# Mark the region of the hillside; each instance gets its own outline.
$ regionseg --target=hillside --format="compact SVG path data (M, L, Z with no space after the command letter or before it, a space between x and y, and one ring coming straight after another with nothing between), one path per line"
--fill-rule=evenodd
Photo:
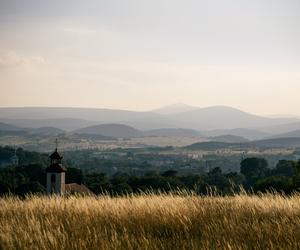
M211 141L221 142L232 143L241 143L248 142L249 140L245 138L240 136L230 135L222 135L218 136L212 137L207 138Z
M192 106L188 105L187 105L183 103L178 103L174 104L162 107L158 109L153 110L152 112L164 115L175 114L189 111L194 110L199 108L195 107Z
M84 128L74 131L74 133L79 134L90 134L99 135L117 138L127 138L138 137L142 136L143 133L141 131L129 126L121 124L101 124L103 125L98 125Z
M169 119L173 121L177 126L181 127L185 127L200 130L224 129L245 128L254 128L262 126L283 124L288 122L297 121L296 119L271 118L267 118L259 116L244 112L240 110L229 107L221 106L214 106L216 107L201 108L194 110L182 113L169 115Z
M278 138L262 140L253 141L237 143L221 142L216 141L202 142L192 144L185 147L183 148L190 150L211 150L235 148L248 148L252 147L263 148L288 148L290 147L295 148L300 147L300 137L296 138Z
M300 122L298 121L299 122L295 122L278 125L270 126L263 127L257 128L258 130L266 132L272 134L276 135L277 134L282 134L287 133L293 131L300 130Z
M172 128L161 128L163 129L158 129L154 130L144 131L143 134L145 136L153 136L170 137L203 137L203 135L198 131L190 129Z
M108 136L104 136L100 134L86 134L82 133L78 134L79 133L76 133L69 135L69 138L74 139L80 139L95 140L99 140L112 141L117 139L114 137Z
M158 128L165 127L169 127L166 119L161 115L150 112L140 112L123 110L109 109L85 108L0 108L0 121L9 121L10 124L15 124L14 120L25 127L35 127L52 126L67 130L73 130L99 124L106 124L111 123L124 124L144 129ZM29 126L24 126L24 122ZM35 125L38 121L39 125Z
M255 129L239 128L235 128L237 129L219 130L214 130L202 131L203 134L209 137L221 136L226 135L231 135L236 136L243 137L249 140L257 140L264 139L271 136L271 134L266 132L263 132Z
M261 147L271 148L273 147L277 148L290 147L300 147L300 137L292 137L288 138L278 138L262 140L250 142L250 145Z
M65 132L64 130L54 127L39 127L41 128L31 129L29 130L29 134L41 135L46 136L52 136L64 134Z
M272 136L272 138L281 138L296 137L300 137L300 130L294 130L296 131L292 131L287 133L279 134Z
M98 124L94 122L81 119L73 118L62 118L40 119L14 119L0 118L1 121L17 126L25 128L30 128L51 127L55 127L62 130L68 131L72 131L80 128L90 126Z
M0 122L0 131L20 131L25 129L9 124Z
M210 141L208 142L201 142L192 144L185 147L184 148L188 150L216 150L220 149L234 147L238 145L233 143L219 142L214 141Z

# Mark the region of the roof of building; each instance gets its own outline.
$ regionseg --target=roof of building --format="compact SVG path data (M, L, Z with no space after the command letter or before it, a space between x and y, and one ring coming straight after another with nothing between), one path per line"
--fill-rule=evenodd
M61 160L63 157L58 153L57 148L56 148L54 152L50 155L50 159L55 160Z
M76 193L89 195L93 195L95 194L84 185L80 185L76 183L71 183L69 184L65 184L65 192L68 193Z
M68 171L65 169L67 168L64 168L62 164L57 163L53 163L55 164L52 164L48 167L46 168L46 172L55 173L59 173Z

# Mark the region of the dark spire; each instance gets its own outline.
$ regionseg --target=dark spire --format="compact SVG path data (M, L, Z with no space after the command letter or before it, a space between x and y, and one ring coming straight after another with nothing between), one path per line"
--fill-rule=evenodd
M63 157L58 153L57 148L55 150L50 156L51 163L49 167L46 168L46 172L58 173L65 172L66 172L66 170L61 163L61 161Z
M58 140L56 137L55 143L56 147L54 152L50 155L51 163L56 162L56 163L60 163L63 157L59 155L61 154L58 153Z
M46 172L55 173L67 172L66 171L66 170L61 163L61 161L63 158L58 152L58 142L56 138L56 146L55 150L49 157L51 162L50 166L46 168Z
M53 160L57 160L61 161L63 157L58 153L57 148L56 148L54 152L50 155L50 159Z

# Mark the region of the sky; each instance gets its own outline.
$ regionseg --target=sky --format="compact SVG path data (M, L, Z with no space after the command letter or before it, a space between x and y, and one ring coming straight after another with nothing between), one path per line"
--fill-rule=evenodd
M179 102L201 107L220 105L232 106L255 114L291 114L300 115L300 0L150 0L50 0L0 0L0 107L42 106L59 107L87 107L138 110L148 110Z

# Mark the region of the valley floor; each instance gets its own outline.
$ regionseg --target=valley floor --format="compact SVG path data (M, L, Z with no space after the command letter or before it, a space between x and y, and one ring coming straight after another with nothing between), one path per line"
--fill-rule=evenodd
M91 197L70 197L66 198L56 197L30 197L24 200L9 197L0 199L0 249L300 249L300 195L294 195L290 197L268 194L260 196L238 195L230 197L200 197L185 193L178 195L165 194L157 195L152 194L127 197L112 198L107 196Z

